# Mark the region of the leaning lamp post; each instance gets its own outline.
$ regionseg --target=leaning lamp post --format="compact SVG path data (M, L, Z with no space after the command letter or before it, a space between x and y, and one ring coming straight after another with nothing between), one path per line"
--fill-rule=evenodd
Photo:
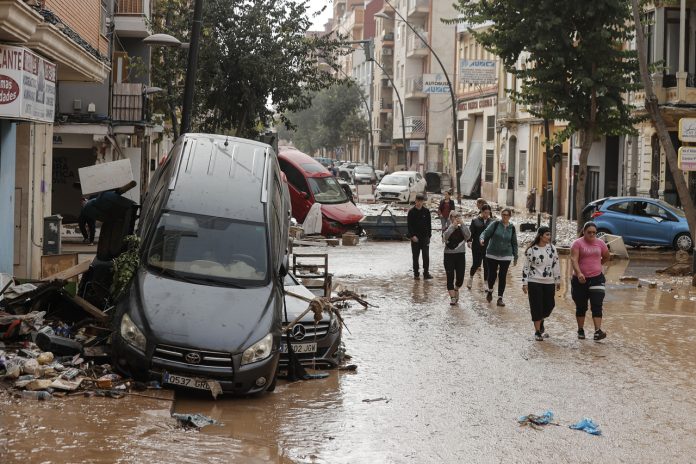
M191 127L191 118L197 67L198 55L201 29L202 25L203 0L195 0L190 42L188 54L182 113L180 136L190 131ZM143 39L143 43L150 45L154 45L176 47L186 47L179 40L172 36L167 34L155 34Z
M457 191L457 198L461 204L461 177L459 173L459 165L458 154L459 150L457 136L457 123L456 110L457 112L456 99L453 88L448 74L442 62L437 54L430 45L421 35L401 14L388 0L383 0L395 13L399 17L401 22L405 23L409 28L421 41L428 49L439 64L446 79L450 93L452 109L452 116L453 120L452 125L453 134L452 134L454 150L455 171ZM391 19L392 18L383 12L373 15L376 17Z

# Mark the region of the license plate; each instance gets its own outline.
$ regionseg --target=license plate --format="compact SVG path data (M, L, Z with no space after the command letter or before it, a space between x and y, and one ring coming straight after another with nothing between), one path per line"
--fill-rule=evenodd
M292 345L293 351L297 354L315 353L317 348L317 343L293 343ZM280 353L286 353L288 352L286 343L282 343L280 347Z
M207 380L198 378L193 378L177 375L167 373L163 373L163 384L166 384L202 390L211 390Z

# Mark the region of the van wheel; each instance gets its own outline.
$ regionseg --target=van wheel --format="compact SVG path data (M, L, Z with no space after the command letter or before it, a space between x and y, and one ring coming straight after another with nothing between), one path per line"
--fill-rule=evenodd
M679 250L690 251L693 247L693 241L689 233L684 232L679 234L675 237L673 242L673 246L675 250Z

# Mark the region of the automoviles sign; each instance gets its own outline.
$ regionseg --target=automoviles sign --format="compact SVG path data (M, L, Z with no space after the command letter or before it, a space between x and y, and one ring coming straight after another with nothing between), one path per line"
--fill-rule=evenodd
M6 45L0 45L0 118L33 120L43 122L54 122L55 102L56 66L26 48Z
M423 74L423 92L429 94L450 94L450 89L444 74L438 73L436 74Z

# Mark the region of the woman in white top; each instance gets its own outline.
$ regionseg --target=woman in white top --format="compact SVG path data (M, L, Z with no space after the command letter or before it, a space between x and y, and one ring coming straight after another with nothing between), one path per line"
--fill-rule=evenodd
M537 234L533 242L525 251L525 261L522 273L523 289L524 293L528 295L532 320L534 324L536 341L542 341L545 336L544 319L550 315L555 306L555 291L560 289L560 266L558 252L551 243L551 233L548 227L543 226L538 229Z

